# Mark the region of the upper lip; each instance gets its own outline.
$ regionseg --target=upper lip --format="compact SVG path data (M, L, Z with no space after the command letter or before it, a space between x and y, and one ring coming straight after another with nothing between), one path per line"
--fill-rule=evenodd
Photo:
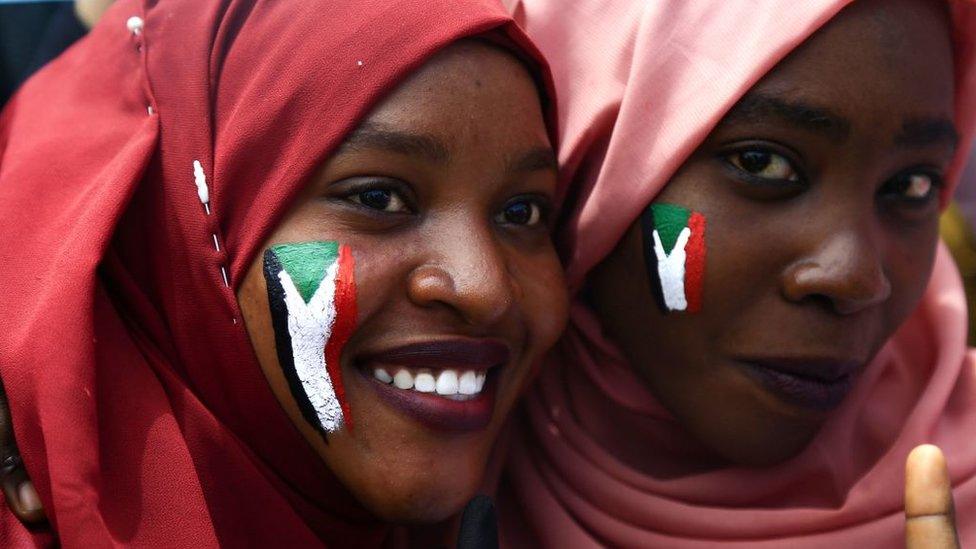
M457 338L411 343L361 355L360 360L364 362L374 362L390 365L397 365L406 367L451 368L474 370L485 370L507 363L510 357L509 347L502 342L492 339L479 339Z
M796 377L818 381L824 383L833 383L846 379L857 371L862 366L863 361L840 358L812 357L763 357L761 358L748 358L743 361L765 368L792 375Z

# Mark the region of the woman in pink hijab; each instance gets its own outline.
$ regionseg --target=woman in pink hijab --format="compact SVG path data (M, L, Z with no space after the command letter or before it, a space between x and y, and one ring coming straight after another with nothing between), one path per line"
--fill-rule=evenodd
M976 107L976 3L917 0L795 0L678 2L513 0L511 8L553 64L560 104L560 162L574 187L560 237L575 298L571 327L527 399L499 496L503 538L509 545L667 547L894 547L906 543L905 462L911 449L926 442L941 446L948 462L948 479L939 480L940 462L909 479L908 516L938 513L913 498L914 486L952 485L961 541L976 544L976 356L966 348L966 311L959 275L937 238L937 214L950 196L972 137ZM925 528L929 521L919 517L908 528Z

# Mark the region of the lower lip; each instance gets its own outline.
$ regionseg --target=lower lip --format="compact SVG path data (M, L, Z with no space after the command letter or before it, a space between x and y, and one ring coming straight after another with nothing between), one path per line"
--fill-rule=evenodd
M746 372L759 381L765 388L774 393L787 403L812 410L825 412L836 408L850 392L853 385L854 376L849 374L833 381L824 381L801 377L778 370L768 368L760 364L748 362L743 362Z
M497 382L497 373L494 369L488 372L484 388L476 397L466 400L452 400L433 393L423 393L413 390L403 390L382 382L364 372L357 370L370 383L381 399L394 408L410 416L422 424L434 430L453 432L469 432L482 430L488 426L493 415Z

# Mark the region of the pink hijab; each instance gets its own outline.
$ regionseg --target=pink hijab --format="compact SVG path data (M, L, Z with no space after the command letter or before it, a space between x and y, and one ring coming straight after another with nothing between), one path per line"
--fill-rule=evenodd
M575 302L570 329L528 398L499 501L505 543L577 548L597 545L693 548L721 546L759 547L902 547L904 462L912 447L928 441L942 447L948 458L963 543L976 543L976 353L967 350L965 300L959 276L949 254L940 246L930 284L918 308L869 367L858 387L803 453L785 463L764 469L724 468L666 479L646 475L613 458L571 412L623 418L610 428L656 460L681 460L675 450L693 442L657 403L615 347L604 338L595 317L581 301ZM634 220L735 102L777 63L848 4L851 0L786 0L665 2L581 0L511 0L513 11L553 65L560 104L560 162L578 194L569 197L570 210L561 235L572 290L578 293L589 271L610 252ZM971 143L976 111L976 1L953 0L957 72L957 123L964 136L953 173L957 175Z

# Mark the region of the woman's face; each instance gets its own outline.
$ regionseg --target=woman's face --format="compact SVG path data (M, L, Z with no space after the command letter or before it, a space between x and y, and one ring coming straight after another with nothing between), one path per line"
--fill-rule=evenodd
M283 338L272 311L277 298L269 289L266 258L260 253L247 273L238 295L250 336L268 381L290 417L336 475L365 506L384 519L396 522L434 522L456 513L477 490L499 428L525 384L535 361L552 345L565 325L567 302L561 268L550 241L548 221L556 182L555 163L534 82L519 61L492 46L466 41L451 46L423 66L372 111L333 154L265 245L299 244L296 259L278 247L277 258L299 278L311 256L302 256L309 242L339 243L351 253L356 294L354 324L340 358L341 384L333 377L333 392L344 396L348 414L339 428L322 433L304 416L279 359ZM322 358L321 330L311 359ZM301 352L284 357L297 370ZM331 326L333 337L342 321L345 309ZM292 344L305 336L292 330Z
M858 0L756 84L676 173L655 203L679 205L702 214L706 220L704 274L700 313L663 312L654 299L644 257L645 247L639 220L592 278L593 301L606 329L676 419L721 458L743 464L761 465L781 461L805 447L827 416L848 393L857 376L920 301L930 273L936 245L940 186L954 151L952 57L945 3L920 0Z

